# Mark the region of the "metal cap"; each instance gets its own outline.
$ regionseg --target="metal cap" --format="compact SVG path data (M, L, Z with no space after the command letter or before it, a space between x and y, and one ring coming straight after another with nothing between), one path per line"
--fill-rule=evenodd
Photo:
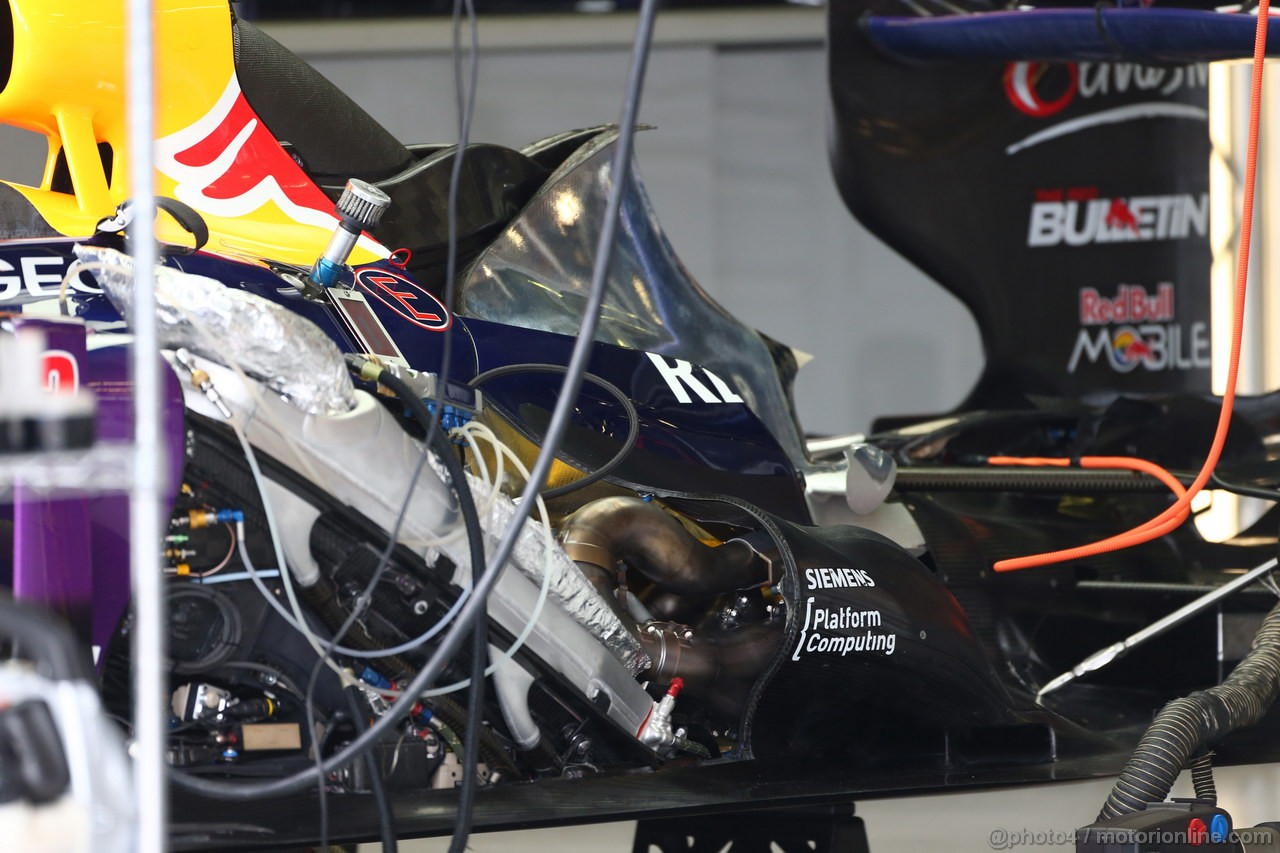
M384 191L369 183L355 178L348 180L336 207L339 215L363 228L369 228L377 224L383 213L390 205L391 199Z
M879 447L869 444L860 444L847 449L845 453L848 463L846 482L846 501L851 510L858 515L869 515L883 503L892 489L896 479L896 464L892 456Z

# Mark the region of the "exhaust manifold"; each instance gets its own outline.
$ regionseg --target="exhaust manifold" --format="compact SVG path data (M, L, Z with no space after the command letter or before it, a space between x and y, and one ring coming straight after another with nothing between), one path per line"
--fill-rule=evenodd
M636 498L610 497L587 504L569 519L560 535L564 549L645 648L653 662L645 675L656 683L667 684L677 677L684 680L686 693L700 696L717 709L735 714L783 634L781 624L767 623L750 625L704 637L687 626L654 620L640 625L626 608L618 583L619 563L651 580L664 591L691 598L710 598L738 590L765 587L773 581L771 563L743 540L731 540L717 547L705 545L659 507Z

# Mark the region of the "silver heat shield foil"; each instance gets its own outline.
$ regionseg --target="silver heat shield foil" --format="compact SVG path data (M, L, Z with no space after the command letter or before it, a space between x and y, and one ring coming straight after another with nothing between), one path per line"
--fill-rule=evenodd
M170 267L156 267L157 314L161 347L185 349L228 367L232 362L307 414L332 415L345 414L355 408L354 388L342 355L332 340L309 320L259 296L224 285L212 279L183 272ZM131 256L109 248L77 245L74 252L83 264L100 263L106 267L91 271L117 310L132 323L133 303L133 265Z
M590 632L635 677L650 667L651 661L641 645L553 538L553 547L548 555L541 523L530 518L525 524L513 550L510 562L532 582L540 587L545 573L551 573L547 606L557 606ZM509 525L517 505L505 495L499 495L487 517L481 519L491 549ZM456 582L469 584L470 568L465 546L447 549L457 567ZM483 481L467 475L478 504L483 504L488 487Z

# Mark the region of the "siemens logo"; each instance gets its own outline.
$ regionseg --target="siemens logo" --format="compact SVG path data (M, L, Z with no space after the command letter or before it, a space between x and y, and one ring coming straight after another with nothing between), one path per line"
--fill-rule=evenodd
M804 571L809 590L837 588L875 587L875 582L865 570L846 568L809 568Z

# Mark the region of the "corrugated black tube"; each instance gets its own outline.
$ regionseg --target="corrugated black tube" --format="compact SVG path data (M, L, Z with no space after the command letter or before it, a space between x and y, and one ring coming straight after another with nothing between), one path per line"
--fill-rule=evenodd
M1213 805L1217 805L1217 793L1213 770L1212 752L1205 750L1192 759L1190 768L1192 775L1194 789L1196 798L1207 801Z
M1170 702L1157 716L1142 738L1103 807L1099 820L1107 819L1142 810L1148 802L1164 802L1178 776L1192 758L1230 732L1259 722L1273 703L1280 689L1280 605L1265 617L1250 652L1222 684Z

